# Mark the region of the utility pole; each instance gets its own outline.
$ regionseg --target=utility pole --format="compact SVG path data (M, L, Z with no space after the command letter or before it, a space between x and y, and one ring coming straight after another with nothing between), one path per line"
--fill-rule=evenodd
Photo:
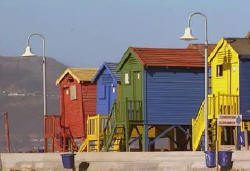
M8 114L7 112L4 112L4 120L5 130L5 134L6 148L7 152L11 153L10 152L10 144L9 129Z

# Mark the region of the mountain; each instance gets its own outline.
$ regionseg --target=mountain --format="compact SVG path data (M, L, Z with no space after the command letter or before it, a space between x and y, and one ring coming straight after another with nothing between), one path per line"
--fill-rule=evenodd
M0 151L5 151L4 130L3 112L8 112L9 116L10 137L12 150L16 152L20 151L21 152L37 149L39 146L42 147L43 131L43 109L42 64L42 57L0 57ZM59 62L52 58L46 57L47 102L48 114L58 114L59 110L59 92L58 88L55 84L55 81L67 66Z

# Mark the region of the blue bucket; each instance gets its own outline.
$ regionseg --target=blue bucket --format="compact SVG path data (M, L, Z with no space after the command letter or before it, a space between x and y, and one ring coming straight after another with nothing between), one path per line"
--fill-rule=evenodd
M61 154L62 158L63 167L67 169L72 169L74 166L74 155L76 155L72 153L69 153L65 154Z
M205 151L206 166L209 168L212 168L216 166L216 156L215 158L216 154L215 151Z
M218 162L220 166L226 167L231 166L232 158L232 153L234 152L230 151L219 151Z

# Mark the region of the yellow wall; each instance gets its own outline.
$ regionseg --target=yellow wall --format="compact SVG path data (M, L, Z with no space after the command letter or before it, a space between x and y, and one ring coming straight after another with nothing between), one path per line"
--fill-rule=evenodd
M218 93L223 94L239 95L239 64L238 55L228 43L227 43L224 39L220 40L217 46L221 46L217 49L216 53L211 54L209 58L211 59L211 55L213 56L212 60L210 61L211 69L211 93L217 95ZM223 66L223 76L219 77L216 75L217 69L217 65L221 65L222 64Z
M211 94L218 97L219 98L218 94L224 94L231 95L231 97L226 100L224 100L218 104L218 98L215 105L215 118L217 118L219 113L230 114L237 114L239 111L239 102L236 101L236 103L232 100L234 95L239 96L239 57L237 53L230 45L227 41L222 38L218 43L214 51L210 54L209 58L211 69ZM217 127L217 139L219 144L223 143L222 142L221 136L223 132L223 128L221 127ZM217 74L217 65L223 65L223 75L218 77ZM224 112L221 111L224 109ZM230 109L227 108L229 107ZM225 111L226 108L226 113Z

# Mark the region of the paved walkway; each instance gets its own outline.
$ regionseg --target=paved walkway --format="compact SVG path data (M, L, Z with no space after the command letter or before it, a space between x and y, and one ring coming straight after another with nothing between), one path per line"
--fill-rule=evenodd
M171 171L188 170L192 171L215 170L213 169L207 169L205 165L205 160L203 152L145 152L147 153L139 152L112 152L104 153L106 152L94 153L96 152L87 153L77 153L75 157L75 171L86 171ZM69 169L63 169L60 153L1 153L2 167L2 171L18 170L22 170L26 171L30 170L39 171L43 171L47 170L52 171L67 170ZM250 151L235 151L233 154L233 170L250 170Z

